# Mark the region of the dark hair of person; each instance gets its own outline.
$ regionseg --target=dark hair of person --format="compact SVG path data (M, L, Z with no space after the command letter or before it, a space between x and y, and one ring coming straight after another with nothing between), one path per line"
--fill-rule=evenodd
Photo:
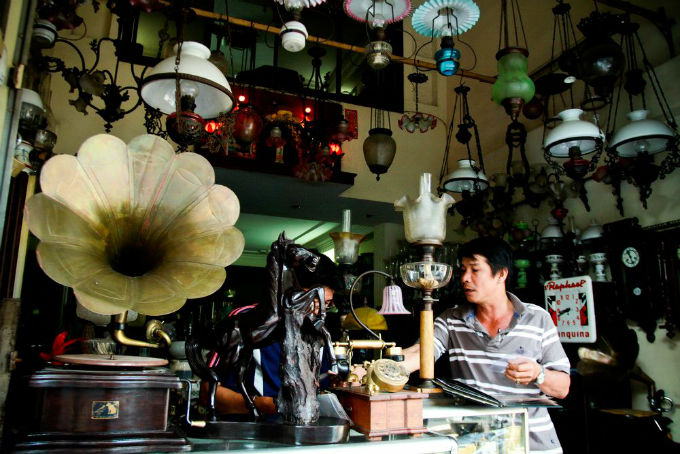
M512 250L507 242L499 238L493 237L479 237L468 242L462 245L458 252L459 259L467 258L472 259L476 255L484 257L491 268L493 276L506 267L509 273L505 283L509 284L513 269L513 257Z

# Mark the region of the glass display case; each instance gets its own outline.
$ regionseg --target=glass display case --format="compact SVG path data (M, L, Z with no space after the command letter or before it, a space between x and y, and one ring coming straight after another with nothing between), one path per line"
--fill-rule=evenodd
M452 437L457 441L457 454L528 454L529 450L528 425L527 408L517 407L498 408L490 407L465 407L453 406L450 399L431 399L426 399L423 411L423 417L429 434Z

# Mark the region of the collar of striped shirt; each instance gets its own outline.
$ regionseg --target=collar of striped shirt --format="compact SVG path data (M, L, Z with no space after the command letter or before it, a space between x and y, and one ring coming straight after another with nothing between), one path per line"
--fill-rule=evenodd
M475 316L475 306L473 303L466 302L459 304L453 308L452 315L466 323L470 328L474 324ZM510 292L506 292L506 293L514 308L514 320L519 320L526 311L526 309L520 299L515 295Z

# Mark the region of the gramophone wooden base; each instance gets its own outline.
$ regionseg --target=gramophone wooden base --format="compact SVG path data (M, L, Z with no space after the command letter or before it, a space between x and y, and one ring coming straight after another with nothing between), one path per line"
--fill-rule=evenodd
M381 392L370 395L365 387L351 389L339 388L332 389L338 396L339 400L354 423L354 429L362 433L370 440L380 440L383 436L395 434L410 434L414 435L423 433L427 430L423 423L422 411L423 407L423 399L428 397L422 393L407 391L403 391L391 393L387 392Z
M64 434L30 434L15 445L15 449L23 454L43 453L56 454L76 453L80 454L113 453L120 454L133 453L190 451L190 445L186 439L177 436L174 432L166 431L162 432L150 432L146 433L138 432L134 434L126 433L114 433Z
M169 389L181 389L181 381L167 369L130 370L120 369L79 370L64 368L46 368L29 376L28 387L32 391L33 403L32 414L24 435L16 445L17 450L31 450L63 452L105 452L112 450L119 452L179 451L190 449L188 442L168 429Z

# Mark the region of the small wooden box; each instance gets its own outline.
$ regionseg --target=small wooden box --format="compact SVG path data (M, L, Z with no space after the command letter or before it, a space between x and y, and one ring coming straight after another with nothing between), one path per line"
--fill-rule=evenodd
M337 388L333 390L338 396L339 400L354 423L354 429L362 433L370 440L379 440L382 436L394 434L420 434L427 430L423 423L423 399L428 398L426 394L409 391L403 391L391 393L383 392L370 395L364 386L359 388Z

